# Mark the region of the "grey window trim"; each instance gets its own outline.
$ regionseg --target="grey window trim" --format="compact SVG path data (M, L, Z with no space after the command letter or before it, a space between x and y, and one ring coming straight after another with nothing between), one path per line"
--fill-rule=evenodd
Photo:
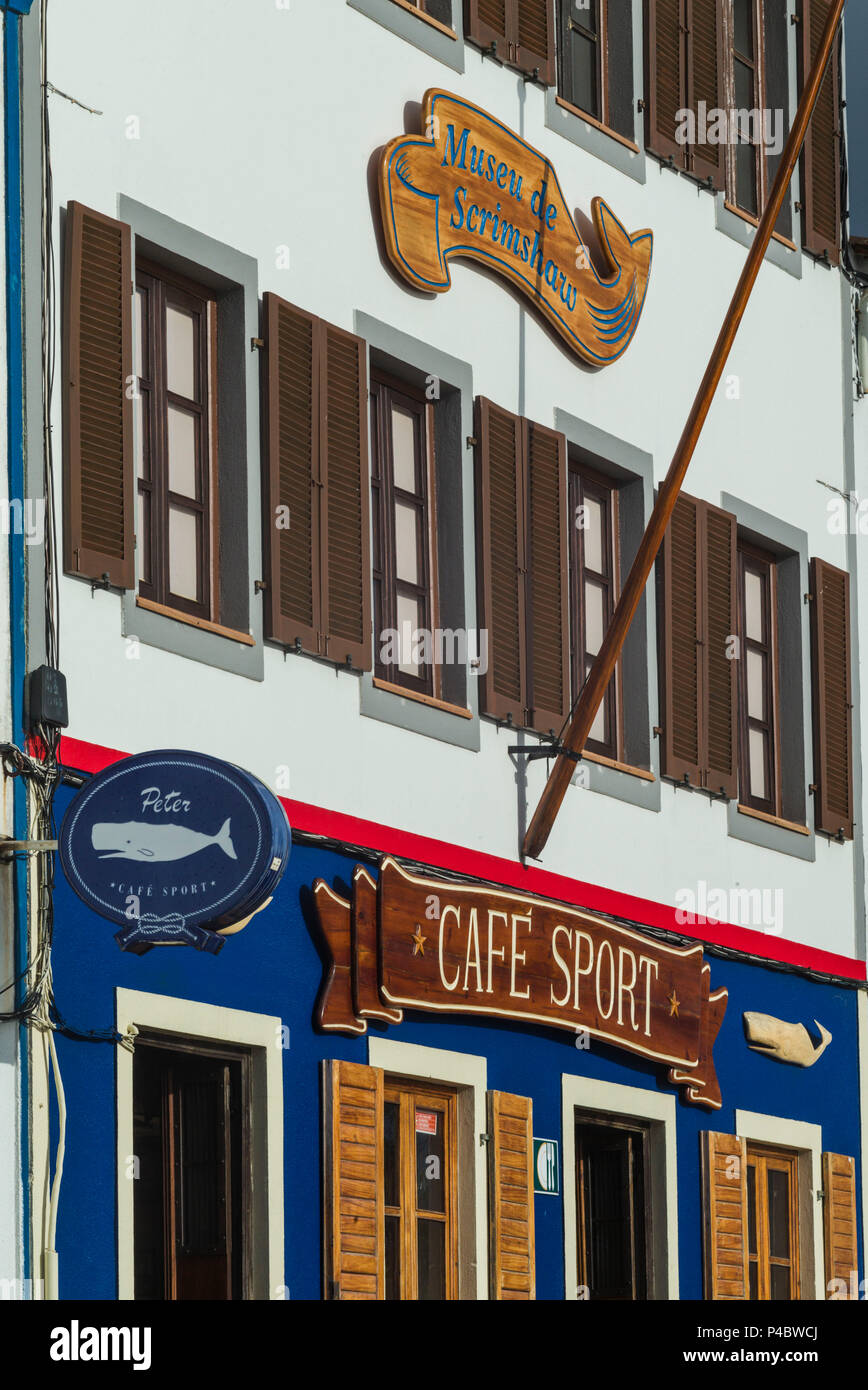
M461 500L461 529L463 556L463 599L464 625L467 631L475 631L477 619L475 579L474 484L474 452L466 441L473 436L473 375L471 366L358 310L354 314L354 332L367 342L369 374L372 350L379 365L398 373L408 366L417 374L436 376L460 396ZM375 686L373 672L362 673L360 680L360 711L362 715L473 751L480 749L478 682L474 673L468 670L466 686L466 705L473 717L467 718Z
M463 0L452 0L452 27L456 36L453 40L424 19L414 15L392 0L346 0L349 7L364 15L458 73L465 72L463 22Z
M778 589L779 650L781 662L789 665L781 673L781 687L801 691L797 707L788 713L782 711L781 776L799 780L804 796L804 823L811 833L807 836L739 812L737 800L727 803L728 836L763 848L771 849L812 863L816 857L813 800L808 790L813 762L811 715L810 612L802 597L809 591L809 545L807 533L724 492L719 505L736 517L739 534L778 556L789 567L789 575L779 568ZM798 814L788 814L786 797L798 796L798 788L793 781L783 787L783 816L797 822ZM797 741L788 752L784 744L788 739Z
M632 729L626 736L636 744L645 744L648 765L656 780L650 781L589 760L580 765L588 783L576 786L575 795L588 789L658 813L662 807L658 742L651 734L658 721L656 606L645 593L625 645L624 659L632 664L635 674L631 683L633 691L630 713ZM654 457L637 447L557 408L554 427L566 436L569 451L600 472L620 482L621 579L622 583L654 506Z
M644 73L644 31L643 0L632 0L633 65L634 79L634 143L639 147L636 153L611 135L559 103L557 86L547 87L545 94L545 126L642 185L646 182L646 164L644 126L644 115L638 108L640 74Z
M254 591L255 581L261 577L262 560L260 523L261 505L259 391L259 354L250 350L251 341L259 332L258 265L254 259L121 194L118 199L118 216L133 227L133 265L137 249L196 280L235 296L238 323L233 327L232 361L217 368L220 380L229 375L242 380L241 393L244 417L235 432L234 449L246 456L246 469L235 496L221 495L222 506L247 519L246 565L242 563L236 582L247 586L237 599L243 613L246 599L246 629L254 639L253 647L137 606L136 591L125 591L122 597L122 628L124 635L174 654L259 681L264 679L262 596ZM237 371L238 360L244 360L243 374Z

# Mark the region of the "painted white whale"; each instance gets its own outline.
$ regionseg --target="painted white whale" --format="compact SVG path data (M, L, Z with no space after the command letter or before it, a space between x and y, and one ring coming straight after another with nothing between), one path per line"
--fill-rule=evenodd
M92 847L101 853L101 858L114 858L145 862L171 862L189 857L215 844L231 859L238 859L231 838L231 817L224 822L216 835L210 836L181 825L157 825L132 821L123 823L95 823L92 829Z
M745 1034L749 1048L773 1059L803 1067L812 1067L828 1046L832 1039L831 1033L814 1019L821 1041L817 1044L803 1024L792 1024L762 1013L746 1012L743 1016Z

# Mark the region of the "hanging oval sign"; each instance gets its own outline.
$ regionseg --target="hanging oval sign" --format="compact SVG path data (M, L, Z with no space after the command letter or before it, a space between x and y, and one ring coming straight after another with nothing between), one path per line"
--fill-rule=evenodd
M216 954L223 946L223 934L238 930L270 900L288 862L291 843L290 826L280 801L253 775L220 759L188 751L159 750L127 758L96 775L69 805L59 833L59 852L63 870L74 891L92 910L124 928L115 937L123 949L141 953L155 944L189 944Z

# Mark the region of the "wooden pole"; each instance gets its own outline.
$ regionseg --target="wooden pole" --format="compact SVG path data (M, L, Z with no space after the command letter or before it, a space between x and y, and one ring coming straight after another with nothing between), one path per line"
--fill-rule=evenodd
M600 649L593 664L563 739L563 749L581 755L601 701L608 687L632 621L666 531L686 474L762 264L813 114L846 0L834 0L829 11L819 49L798 107L769 198L728 311L645 532ZM523 842L523 855L537 858L544 847L574 772L574 760L561 752L557 757Z

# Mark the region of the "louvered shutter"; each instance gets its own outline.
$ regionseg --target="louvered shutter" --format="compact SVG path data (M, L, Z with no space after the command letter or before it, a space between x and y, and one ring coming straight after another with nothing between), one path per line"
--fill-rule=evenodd
M766 108L775 113L782 113L782 138L785 143L790 128L789 55L789 0L764 0L763 10L765 75L766 81ZM792 239L792 192L788 189L775 228L777 234ZM774 181L784 148L776 154L769 148L766 153L769 191Z
M749 1296L747 1218L748 1214L746 1144L736 1136L707 1131L700 1134L702 1163L704 1256L704 1297L709 1300L747 1300Z
M714 0L688 0L687 23L687 76L688 106L696 114L698 134L700 104L704 104L706 113L724 106L722 91L723 58L722 47L722 6ZM723 189L725 180L725 145L721 142L715 144L694 144L690 152L690 171L701 180L710 179L714 188Z
M380 1068L334 1060L324 1063L325 1173L324 1177L326 1240L326 1298L346 1300L373 1300L385 1297L385 1248L382 1174L384 1159L383 1093L384 1075Z
M737 631L737 524L735 516L705 503L701 509L700 546L703 568L703 639L701 648L703 757L704 784L709 791L735 799L738 793L737 665L730 640Z
M514 41L516 45L514 63L526 73L539 69L539 80L547 85L554 85L556 81L555 54L555 23L554 0L517 0L517 21Z
M814 737L815 829L826 834L848 838L853 837L853 807L852 726L849 575L819 559L813 559L811 570L812 662Z
M524 421L526 472L528 544L528 698L530 726L542 733L559 733L570 707L569 627L566 440L563 435L535 423Z
M321 626L320 599L320 532L321 518L319 476L319 319L269 293L264 296L266 352L266 451L264 489L264 529L267 582L265 611L267 637L289 646L299 642L303 650L316 654ZM286 519L283 507L288 509L290 526L278 525Z
M370 486L368 452L366 345L362 339L331 325L323 324L323 353L321 363L321 491L326 520L323 544L327 562L323 568L322 591L323 627L326 639L325 656L340 665L349 664L360 671L372 669L370 533Z
M497 44L497 54L504 62L507 57L507 33L509 18L508 11L513 0L465 0L465 37L485 50L490 49L492 43Z
M501 1092L490 1092L488 1096L489 1114L489 1142L490 1298L500 1300L531 1300L535 1298L535 1260L532 1103L530 1099Z
M701 786L702 737L700 708L701 690L701 599L699 582L700 503L683 493L678 497L665 538L663 553L663 632L662 636L663 716L662 772L664 776L696 786Z
M858 1286L858 1266L855 1164L852 1157L825 1152L822 1157L824 1204L824 1243L827 1298L836 1293L832 1280L843 1280L847 1290L846 1294L838 1293L838 1299L858 1297L858 1289L853 1293L854 1284Z
M525 561L522 420L481 397L476 404L477 463L476 490L479 625L488 632L488 669L481 677L481 711L498 719L511 718L515 726L524 726L526 700L525 643L526 621L526 565Z
M650 152L664 159L671 159L680 168L686 167L687 147L675 140L679 125L678 112L686 106L685 46L683 12L684 0L647 0L648 35L646 97L646 143Z
M135 489L133 447L132 233L126 224L72 202L66 208L63 345L64 425L64 567L66 572L99 581L105 576L114 587L130 589L135 586Z
M807 133L801 165L803 223L803 244L806 250L818 256L826 255L833 265L839 261L840 190L840 128L839 95L840 87L838 49L836 44ZM831 7L831 0L802 0L801 47L801 79L804 87L819 48L823 30Z

